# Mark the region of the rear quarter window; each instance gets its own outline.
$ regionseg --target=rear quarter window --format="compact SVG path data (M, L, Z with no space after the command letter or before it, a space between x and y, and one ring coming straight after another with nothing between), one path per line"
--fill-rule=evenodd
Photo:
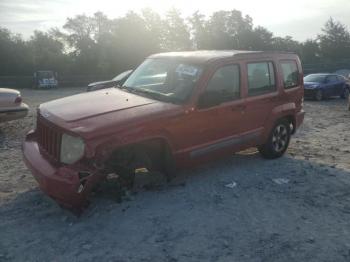
M280 64L281 65L283 78L284 88L287 89L291 88L296 87L299 85L299 73L298 68L296 62L291 60L292 61L281 61Z

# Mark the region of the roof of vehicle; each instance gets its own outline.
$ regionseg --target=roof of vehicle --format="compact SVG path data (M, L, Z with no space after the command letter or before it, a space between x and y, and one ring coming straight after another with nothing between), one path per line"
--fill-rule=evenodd
M296 55L290 52L268 51L256 51L234 50L201 50L199 51L194 51L174 52L160 53L149 56L149 58L171 58L175 59L184 60L187 62L198 63L204 63L212 60L216 60L229 58L234 57L247 57L258 54L265 55L275 55L279 54L290 55Z

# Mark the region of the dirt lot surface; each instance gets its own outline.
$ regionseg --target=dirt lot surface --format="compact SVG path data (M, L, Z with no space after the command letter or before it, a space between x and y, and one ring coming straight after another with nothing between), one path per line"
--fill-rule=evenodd
M160 190L143 192L131 196L120 204L107 197L94 197L90 206L79 219L61 208L40 192L21 158L21 142L26 132L33 127L35 107L42 102L82 91L82 89L60 89L52 91L42 91L22 90L23 97L32 108L29 116L22 120L0 125L0 261L212 261L350 261L350 113L346 109L345 101L337 99L320 102L305 102L305 109L307 113L304 125L294 137L287 154L283 158L269 161L262 159L256 152L251 150L193 170L180 172L177 180Z

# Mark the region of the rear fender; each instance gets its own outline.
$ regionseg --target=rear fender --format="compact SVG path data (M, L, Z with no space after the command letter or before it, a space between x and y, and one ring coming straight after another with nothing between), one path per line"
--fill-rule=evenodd
M288 118L293 125L294 128L295 126L295 121L296 107L295 103L287 103L289 104L285 104L275 107L271 112L271 113L265 123L265 126L263 136L263 141L266 141L268 138L272 129L277 121L282 118Z

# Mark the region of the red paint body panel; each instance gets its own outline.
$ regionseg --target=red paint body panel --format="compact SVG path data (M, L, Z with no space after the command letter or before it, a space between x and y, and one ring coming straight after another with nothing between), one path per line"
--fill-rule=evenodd
M60 202L72 206L81 205L94 185L103 178L95 164L103 162L111 152L119 147L158 138L169 146L177 167L187 167L250 147L263 144L276 120L282 117L290 117L293 121L294 127L298 128L304 119L303 102L303 75L299 59L295 54L280 53L219 51L215 52L196 52L163 54L152 56L158 59L177 59L203 66L204 71L197 83L192 95L187 103L180 105L158 101L114 88L81 94L43 104L39 108L40 117L44 117L48 125L54 129L54 140L43 136L42 130L38 130L28 135L23 147L24 159L43 191ZM205 89L209 80L216 70L225 64L236 64L240 66L241 95L239 99L205 109L198 109L197 104L198 97ZM274 63L277 91L252 97L248 97L247 84L247 62L269 61ZM83 158L75 164L65 165L45 155L47 151L57 152L57 134L64 133L81 137L85 143L85 152ZM280 64L280 60L292 60L298 64L300 84L292 89L284 89ZM86 171L92 174L85 181L83 193L78 192L81 181L78 175L79 171ZM46 139L46 151L42 149L42 139Z

